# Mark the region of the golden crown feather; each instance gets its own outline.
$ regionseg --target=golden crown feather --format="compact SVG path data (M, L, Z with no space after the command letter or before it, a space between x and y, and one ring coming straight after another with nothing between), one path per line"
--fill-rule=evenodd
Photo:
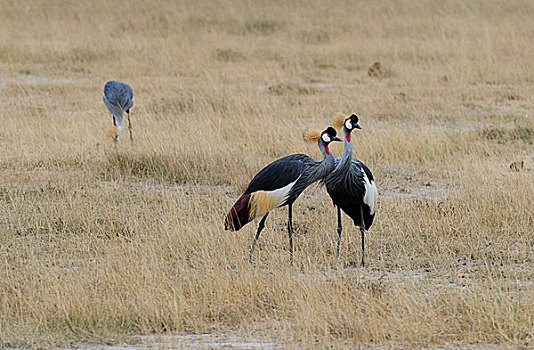
M344 114L339 112L335 114L332 119L332 124L334 128L339 129L343 127L346 119L348 117Z
M332 118L332 126L337 129L341 129L345 123L345 121L347 118L348 117L344 114L340 112L337 112Z
M304 141L307 142L316 142L320 139L321 135L321 131L317 129L308 129L304 131L302 136Z

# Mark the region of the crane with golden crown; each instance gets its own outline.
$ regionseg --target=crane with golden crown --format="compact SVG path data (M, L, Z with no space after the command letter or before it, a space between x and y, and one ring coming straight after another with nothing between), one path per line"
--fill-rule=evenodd
M353 221L355 225L360 227L361 234L362 254L361 265L365 267L365 231L371 227L375 214L375 204L377 199L378 193L372 173L367 166L352 156L352 141L351 134L354 129L361 129L358 116L354 114L347 116L341 113L337 113L333 118L333 126L338 129L342 128L344 137L344 150L342 156L335 159L335 168L324 180L327 191L337 209L338 221L338 227L337 256L339 256L340 243L342 230L341 215L341 210L349 216Z
M288 231L290 247L290 260L293 265L292 218L292 205L297 198L308 186L317 181L323 179L334 169L335 161L328 144L333 141L340 141L334 128L329 127L323 131L315 130L308 130L303 133L304 140L308 142L317 142L323 156L322 162L303 154L293 154L277 160L264 167L252 180L245 191L231 208L225 219L225 229L235 231L240 229L249 222L258 217L262 217L259 223L256 235L252 244L248 260L252 263L252 255L259 236L264 227L265 221L270 211L279 207L288 205Z

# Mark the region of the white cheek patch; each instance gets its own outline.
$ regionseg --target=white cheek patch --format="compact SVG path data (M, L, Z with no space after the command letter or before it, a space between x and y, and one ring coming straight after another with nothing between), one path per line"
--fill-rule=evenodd
M326 133L322 135L322 140L326 143L327 143L331 142L331 140L329 136Z
M352 124L350 120L351 119L347 119L345 122L345 125L346 129L351 130L352 128Z

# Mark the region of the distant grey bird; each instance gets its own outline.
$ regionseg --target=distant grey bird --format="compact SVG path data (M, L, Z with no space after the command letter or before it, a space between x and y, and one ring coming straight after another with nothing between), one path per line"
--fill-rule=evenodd
M128 118L130 139L133 143L132 129L130 117L130 109L133 105L133 93L131 88L128 84L121 82L112 80L105 84L103 96L103 101L112 115L114 124L120 133L122 130L124 125L123 120L123 112L127 112Z
M352 157L352 149L351 132L355 129L361 129L358 118L354 113L348 117L343 114L339 113L334 116L333 125L336 128L342 128L344 136L344 151L341 157L335 160L335 168L324 180L327 191L337 209L338 219L338 227L337 256L339 256L339 252L342 228L341 219L341 210L351 217L355 225L360 227L361 234L362 254L361 265L365 267L365 231L369 229L373 222L375 214L375 204L377 199L378 193L372 173L367 166L358 160Z
M264 227L264 223L270 211L279 207L288 205L288 231L290 246L290 260L293 264L292 223L292 204L309 185L323 178L334 169L334 158L328 146L333 141L342 141L336 135L336 130L329 126L325 131L309 130L303 134L305 142L318 142L319 147L323 154L323 161L318 161L304 154L293 154L277 160L271 163L261 170L252 180L245 191L231 208L225 219L225 229L236 231L255 218L263 216L259 224L258 229L249 254L249 261L252 262L252 255L259 236Z

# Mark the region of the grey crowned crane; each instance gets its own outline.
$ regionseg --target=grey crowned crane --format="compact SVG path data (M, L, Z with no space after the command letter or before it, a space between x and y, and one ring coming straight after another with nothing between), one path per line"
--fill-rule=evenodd
M113 124L118 128L118 133L116 132L114 136L115 141L118 141L119 137L119 133L123 130L124 123L123 122L123 112L127 113L128 117L130 140L133 142L132 130L130 116L130 109L133 105L133 93L131 88L128 84L121 82L112 80L105 84L103 96L103 101L113 117Z
M375 204L377 199L378 193L372 173L367 166L358 160L352 157L352 143L351 132L355 129L362 129L358 122L358 117L354 114L348 117L341 113L337 113L333 119L333 126L338 129L342 128L344 137L344 150L342 156L335 159L335 168L324 180L327 191L337 209L338 223L337 234L338 232L337 251L337 256L339 257L340 242L342 229L341 216L341 210L349 216L353 221L355 226L359 226L361 233L362 254L361 265L365 267L365 231L371 227L375 214Z
M323 156L323 161L318 161L304 154L293 154L277 160L271 163L261 170L252 180L245 191L239 198L228 213L225 219L225 229L235 231L240 229L249 222L256 218L262 217L259 223L256 235L252 244L248 260L252 263L252 255L259 236L264 227L265 221L270 211L279 207L288 205L288 231L290 247L290 260L293 265L292 220L292 205L301 193L311 184L322 179L334 169L335 161L328 144L333 141L340 141L334 128L328 127L325 131L309 130L303 133L304 140L308 142L317 142Z

